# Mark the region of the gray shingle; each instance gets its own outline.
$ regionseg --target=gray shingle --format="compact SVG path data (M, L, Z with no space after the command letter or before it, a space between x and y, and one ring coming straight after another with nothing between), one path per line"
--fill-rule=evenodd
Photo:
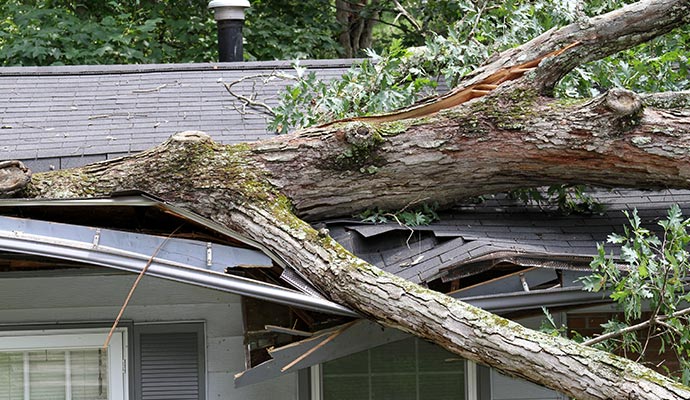
M221 143L234 143L271 137L273 133L266 131L266 116L239 113L243 105L228 94L222 82L231 82L250 75L275 71L291 72L290 62L254 63L184 64L154 65L38 67L18 67L0 68L0 125L12 127L12 136L0 146L0 159L12 158L37 160L44 158L103 155L110 153L140 151L160 143L176 132L187 130L204 130ZM245 81L235 87L238 93L247 94L256 89L260 100L276 105L276 93L289 82L272 80L266 83ZM328 60L302 63L323 77L341 76L351 64L352 60ZM88 146L83 145L84 138L89 138Z
M91 156L67 157L62 157L60 160L60 168L63 169L73 168L97 162L106 160L106 155L89 155Z
M59 169L61 159L57 158L42 158L44 159L27 160L23 160L24 164L34 172L44 172L52 170Z

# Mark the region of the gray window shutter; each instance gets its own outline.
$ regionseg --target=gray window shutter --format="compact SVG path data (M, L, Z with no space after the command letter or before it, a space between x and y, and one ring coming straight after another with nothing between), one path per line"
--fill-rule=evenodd
M135 383L138 400L204 400L205 381L204 377L203 326L199 324L166 324L135 327Z

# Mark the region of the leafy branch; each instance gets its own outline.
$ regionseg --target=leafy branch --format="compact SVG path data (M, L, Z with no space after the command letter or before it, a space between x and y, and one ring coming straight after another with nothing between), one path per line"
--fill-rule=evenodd
M688 230L690 219L684 218L678 204L669 209L666 219L658 222L663 234L659 236L644 226L636 210L625 212L629 226L625 226L623 234L610 234L607 241L612 244L621 246L619 259L622 264L615 262L612 255L607 255L603 245L598 245L598 252L591 264L592 274L580 279L584 290L595 292L607 290L611 292L610 298L622 308L623 321L611 320L601 326L605 329L601 336L583 342L590 345L600 344L613 350L636 353L643 359L652 337L660 341L660 353L667 348L672 349L680 365L679 377L685 385L690 381L690 324L688 320L690 295L687 291L690 268L690 254L687 249L690 242ZM641 323L644 309L652 310ZM644 336L638 333L644 329L648 330Z
M428 225L433 222L439 220L439 216L436 211L439 205L424 203L419 206L409 209L405 208L394 212L378 209L380 208L368 209L355 216L363 222L380 223L388 223L394 221L400 225L410 227Z
M586 192L587 188L582 185L571 185L564 184L551 186L547 188L528 188L515 190L509 193L509 197L521 201L526 204L535 204L541 208L546 207L555 207L562 213L567 215L572 214L592 214L602 212L604 207L599 201L590 194Z

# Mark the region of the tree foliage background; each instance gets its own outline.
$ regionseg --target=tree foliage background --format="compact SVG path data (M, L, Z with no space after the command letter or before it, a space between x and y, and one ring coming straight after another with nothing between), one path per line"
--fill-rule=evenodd
M57 65L158 63L177 62L202 62L214 59L216 51L215 25L204 1L173 1L169 0L153 1L86 1L32 0L28 1L5 0L0 7L0 61L1 65Z
M282 133L340 118L385 112L406 106L441 89L454 86L466 75L496 53L518 45L550 29L585 20L589 16L597 15L618 8L628 2L619 0L580 2L564 0L525 1L521 0L497 1L432 2L409 2L408 12L419 16L416 26L423 27L418 30L405 29L381 23L376 35L386 34L386 39L377 40L378 47L365 51L369 59L352 69L339 81L322 81L297 67L297 82L281 95L281 103L275 110L271 127ZM640 92L653 92L673 90L687 90L690 86L688 59L690 52L690 35L682 29L677 29L668 35L599 61L578 67L561 81L555 92L558 97L577 98L594 96L610 88L618 87Z

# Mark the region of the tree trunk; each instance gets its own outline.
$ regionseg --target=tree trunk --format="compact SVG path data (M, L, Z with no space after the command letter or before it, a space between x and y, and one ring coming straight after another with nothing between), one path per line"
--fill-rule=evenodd
M263 243L286 260L337 302L350 306L364 316L434 342L459 355L581 399L690 399L690 389L635 363L561 338L544 335L384 272L351 255L322 232L314 231L304 220L340 215L372 207L399 209L422 198L448 205L460 198L522 187L566 182L616 186L688 188L690 128L689 114L644 105L688 107L688 93L653 96L643 99L628 91L614 90L590 101L566 104L545 96L556 81L574 66L653 38L685 22L690 6L687 1L658 1L638 3L591 21L587 26L570 26L546 34L503 55L474 74L455 92L482 85L481 97L408 119L387 118L387 122L367 119L332 124L257 143L221 146L199 132L180 133L160 146L137 155L70 170L35 174L21 193L25 197L81 197L107 194L115 190L141 189L184 206ZM551 54L528 75L516 74L510 67ZM499 73L509 78L490 87L485 82Z
M344 51L343 57L348 58L357 57L362 49L371 48L372 42L373 28L377 21L379 12L377 8L379 0L336 0L336 19L342 28L338 38L339 44L343 47ZM365 15L365 10L371 15Z
M446 206L468 197L520 188L562 183L578 183L605 186L659 188L665 187L690 188L689 139L689 119L664 110L643 107L638 95L627 91L613 90L592 101L567 104L540 96L522 86L511 86L485 97L430 117L372 125L362 122L353 122L313 129L251 145L254 156L261 168L269 171L268 180L291 199L298 215L311 220L338 215L350 215L359 210L376 207L393 210L427 198Z

